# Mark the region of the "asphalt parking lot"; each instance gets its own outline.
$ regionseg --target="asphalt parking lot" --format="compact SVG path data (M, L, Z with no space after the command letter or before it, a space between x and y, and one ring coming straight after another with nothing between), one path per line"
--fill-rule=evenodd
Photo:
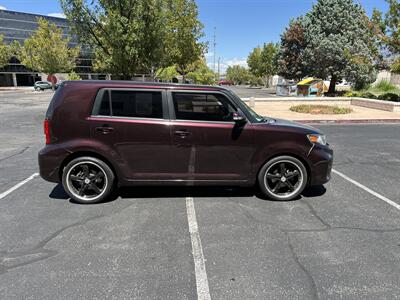
M260 198L255 190L232 188L137 188L121 189L119 199L98 205L79 205L70 202L61 186L46 182L37 176L37 153L44 143L42 123L51 93L1 93L0 101L0 299L72 299L87 298L110 299L355 299L400 299L400 125L386 125L318 126L326 133L335 153L334 173L330 182L323 187L309 189L298 200L289 202L275 202Z

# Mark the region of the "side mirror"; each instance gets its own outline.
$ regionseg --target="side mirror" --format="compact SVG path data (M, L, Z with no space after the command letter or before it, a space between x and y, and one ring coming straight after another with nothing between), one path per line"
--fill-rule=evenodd
M244 123L246 122L246 118L244 114L241 111L237 111L232 114L232 118L234 122L239 123Z

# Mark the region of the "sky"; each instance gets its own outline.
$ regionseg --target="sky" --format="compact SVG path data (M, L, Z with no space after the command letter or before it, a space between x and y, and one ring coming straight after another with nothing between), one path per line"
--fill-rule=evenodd
M227 66L237 64L246 66L246 60L248 55L253 48L266 42L278 42L281 34L291 19L304 14L311 9L312 5L317 0L197 0L199 11L199 17L204 25L204 31L205 35L203 39L209 43L208 52L206 56L209 65L213 70L214 52L213 41L214 31L216 34L216 42L217 44L215 53L216 63L220 58L220 69L222 74L226 70ZM5 9L30 13L35 13L45 15L62 16L62 10L57 0L0 0L0 9ZM360 2L370 16L374 7L387 12L387 3L383 0L355 0Z

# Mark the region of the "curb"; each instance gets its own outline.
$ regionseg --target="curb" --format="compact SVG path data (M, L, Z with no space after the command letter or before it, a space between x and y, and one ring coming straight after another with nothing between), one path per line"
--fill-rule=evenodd
M300 123L305 124L400 124L400 119L350 119L348 120L294 120L292 121Z

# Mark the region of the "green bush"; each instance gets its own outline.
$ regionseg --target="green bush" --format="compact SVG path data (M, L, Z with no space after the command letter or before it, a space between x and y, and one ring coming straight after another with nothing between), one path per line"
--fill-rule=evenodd
M361 92L353 91L349 91L345 93L344 96L345 97L361 97Z
M362 98L375 99L377 98L377 96L370 92L365 91L367 92L362 92L361 95Z
M393 91L397 89L395 85L392 84L385 80L381 80L381 81L373 87L376 89L385 92Z
M383 100L396 102L400 102L400 96L394 93L387 93L383 94L379 96L378 95L378 99Z

